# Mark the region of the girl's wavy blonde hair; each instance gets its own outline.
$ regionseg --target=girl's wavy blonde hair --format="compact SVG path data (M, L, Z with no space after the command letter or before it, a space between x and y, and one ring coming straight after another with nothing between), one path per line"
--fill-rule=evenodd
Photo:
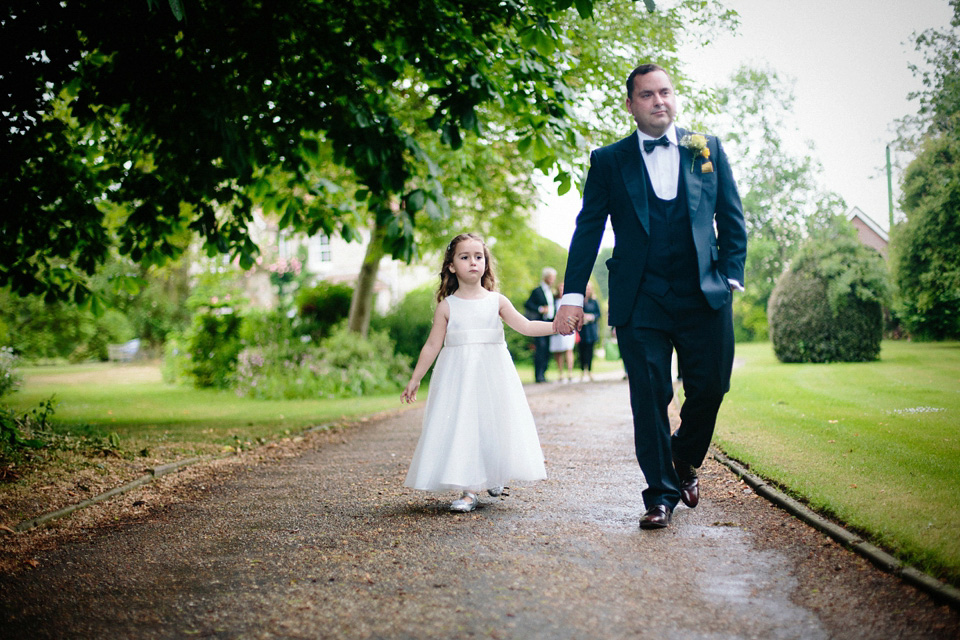
M437 292L437 302L441 301L446 297L453 294L459 287L459 283L455 274L448 269L452 265L458 244L467 240L475 240L480 242L483 247L485 262L485 270L481 279L481 286L490 291L496 291L497 283L494 269L493 258L485 242L481 236L475 233L463 233L452 239L446 249L442 266L440 272L440 282Z

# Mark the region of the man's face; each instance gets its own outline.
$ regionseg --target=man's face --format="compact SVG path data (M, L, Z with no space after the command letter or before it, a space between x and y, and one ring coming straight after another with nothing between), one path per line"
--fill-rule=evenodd
M543 280L546 285L552 287L555 281L555 275L553 274L549 274L549 273L544 276Z
M634 88L631 97L626 98L626 107L634 117L639 129L648 135L655 137L661 137L673 122L676 114L676 97L670 78L663 72L658 70L642 75L637 75L634 79Z

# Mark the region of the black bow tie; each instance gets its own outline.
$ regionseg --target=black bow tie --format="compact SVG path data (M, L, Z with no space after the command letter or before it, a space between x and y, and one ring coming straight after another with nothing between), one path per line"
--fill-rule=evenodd
M665 146L669 146L669 141L665 135L659 138L654 140L646 139L643 141L643 145L645 152L649 153L653 151L656 146L660 145Z

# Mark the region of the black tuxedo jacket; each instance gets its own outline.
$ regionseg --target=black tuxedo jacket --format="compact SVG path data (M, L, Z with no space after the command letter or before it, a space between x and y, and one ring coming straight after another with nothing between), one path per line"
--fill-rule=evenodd
M625 139L593 151L583 194L583 205L576 222L576 229L571 242L564 280L564 293L583 293L592 271L608 216L615 234L613 257L606 262L609 270L609 325L620 326L629 322L645 267L650 239L646 170L641 154L638 133L634 133ZM727 278L743 283L747 239L742 206L728 160L718 139L707 135L709 159L694 156L690 149L680 146L680 171L685 172L684 179L691 228L697 255L701 288L710 307L718 309L729 301L731 294ZM689 133L677 127L678 139Z
M533 320L546 320L547 316L541 313L539 308L548 304L547 298L541 286L539 285L532 290L530 295L524 304L525 314L528 319Z

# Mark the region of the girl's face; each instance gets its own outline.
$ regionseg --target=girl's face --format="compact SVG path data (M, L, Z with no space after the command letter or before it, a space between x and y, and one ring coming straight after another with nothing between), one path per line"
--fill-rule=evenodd
M459 242L454 251L453 261L449 268L451 272L455 274L461 284L472 284L479 283L486 270L486 262L483 244L479 240L468 239Z

